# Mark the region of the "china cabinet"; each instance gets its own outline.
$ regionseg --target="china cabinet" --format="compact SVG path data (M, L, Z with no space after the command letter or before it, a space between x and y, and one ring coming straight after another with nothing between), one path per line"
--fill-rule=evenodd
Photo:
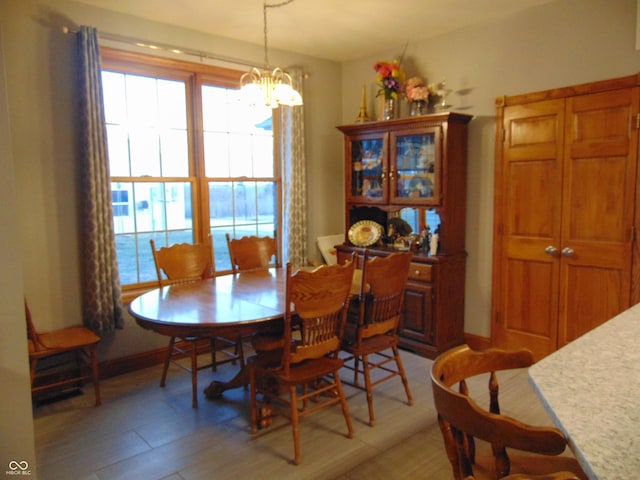
M344 261L355 251L360 262L366 248L372 256L384 256L399 250L412 250L413 260L405 296L405 305L400 332L402 346L424 356L433 358L443 351L464 341L465 240L467 125L472 116L450 112L384 121L361 123L337 127L344 135L345 181L345 243L337 247L338 261Z
M536 358L541 358L599 325L638 301L638 252L635 227L638 221L637 188L638 130L640 126L640 77L633 76L497 99L496 138L492 334L493 344L502 348L530 348Z

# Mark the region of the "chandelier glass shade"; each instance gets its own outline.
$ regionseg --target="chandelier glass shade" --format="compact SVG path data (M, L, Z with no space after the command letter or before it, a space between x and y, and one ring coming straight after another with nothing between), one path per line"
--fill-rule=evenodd
M291 76L278 67L272 70L264 69L259 69L254 67L248 72L243 75L240 80L242 97L251 105L265 105L274 109L280 105L291 106L297 106L303 104L302 98L299 92L293 88Z
M251 105L266 105L267 107L276 108L280 105L291 106L303 105L302 95L293 87L292 77L279 67L273 68L269 67L268 55L267 32L267 8L277 8L291 3L294 0L288 0L281 3L269 5L265 2L263 6L264 36L264 68L258 68L254 67L248 72L242 75L240 82L240 93L244 101Z

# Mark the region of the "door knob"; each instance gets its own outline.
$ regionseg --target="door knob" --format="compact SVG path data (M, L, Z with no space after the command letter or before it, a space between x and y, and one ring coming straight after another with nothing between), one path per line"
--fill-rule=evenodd
M550 245L545 248L545 253L551 256L555 256L556 255L558 250L557 249L555 246Z
M573 249L569 247L566 247L562 249L562 255L566 257L570 257L574 255L575 251Z

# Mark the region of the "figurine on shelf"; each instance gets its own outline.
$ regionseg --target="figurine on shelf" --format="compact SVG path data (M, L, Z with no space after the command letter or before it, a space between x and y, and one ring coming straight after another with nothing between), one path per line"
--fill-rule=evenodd
M432 235L430 227L427 223L425 227L420 234L420 241L421 249L427 252L429 251L430 247L430 243Z
M430 242L430 246L429 255L432 256L436 256L438 252L439 240L439 228L437 228L435 232L431 237Z

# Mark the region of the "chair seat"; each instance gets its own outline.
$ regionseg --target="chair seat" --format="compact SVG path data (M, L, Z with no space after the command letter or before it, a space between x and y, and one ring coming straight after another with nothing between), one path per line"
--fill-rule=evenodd
M381 335L364 339L363 339L359 345L353 340L346 339L341 346L342 350L355 355L367 355L376 353L396 346L398 342L398 338L390 335Z
M47 333L39 333L38 339L40 344L48 350L63 351L74 349L83 345L90 345L98 343L101 339L93 332L83 327L71 327ZM38 350L30 351L30 353L38 353ZM33 344L30 343L30 347L33 348ZM51 355L50 351L46 354Z
M310 382L318 378L332 373L340 369L344 364L343 359L324 357L310 361L306 361L295 365L291 365L289 375L285 376L281 370L275 374L281 382L291 384L302 384Z

